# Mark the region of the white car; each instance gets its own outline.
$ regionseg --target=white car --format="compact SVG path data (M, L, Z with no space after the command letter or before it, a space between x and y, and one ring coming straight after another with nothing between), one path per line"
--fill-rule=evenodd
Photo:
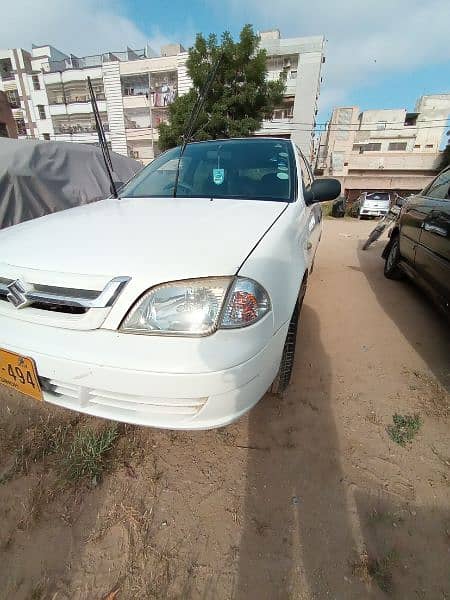
M13 226L0 232L0 383L47 402L97 416L136 424L175 429L203 429L223 426L233 422L255 405L268 389L281 393L290 381L299 312L321 232L321 208L315 203L339 196L340 183L329 179L313 180L310 169L296 146L289 139L249 138L189 143L180 159L180 148L171 149L157 158L126 185L118 199L107 199Z
M360 196L357 201L359 204L359 218L374 217L378 218L384 216L389 212L390 206L390 194L387 192L363 192Z

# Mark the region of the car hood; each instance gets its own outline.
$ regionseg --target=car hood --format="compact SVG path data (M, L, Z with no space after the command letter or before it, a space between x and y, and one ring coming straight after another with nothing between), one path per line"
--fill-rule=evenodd
M49 215L8 228L0 232L0 262L19 267L54 272L90 275L138 277L149 285L184 278L234 274L251 251L286 206L284 202L194 198L125 198L110 199Z

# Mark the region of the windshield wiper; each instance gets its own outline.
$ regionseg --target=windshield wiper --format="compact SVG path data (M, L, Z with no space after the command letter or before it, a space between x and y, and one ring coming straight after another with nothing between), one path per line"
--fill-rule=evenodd
M113 178L113 167L107 143L102 121L101 121L98 109L97 103L90 76L87 76L88 87L90 96L91 104L94 116L96 129L98 134L99 144L102 152L106 170L110 181L111 192L113 198L118 198L117 188Z
M177 188L178 186L180 166L182 156L189 141L191 141L200 112L203 107L212 84L214 82L218 68L223 57L223 52L218 57L215 63L210 70L204 86L198 96L185 125L185 129L182 136L182 140L175 178L173 197L176 197Z

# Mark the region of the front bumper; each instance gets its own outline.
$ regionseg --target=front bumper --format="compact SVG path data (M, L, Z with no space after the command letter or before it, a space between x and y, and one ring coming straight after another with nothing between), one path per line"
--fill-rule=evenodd
M223 426L233 422L255 405L269 387L277 372L288 327L287 323L268 339L261 335L272 324L260 322L246 330L220 331L209 337L185 339L127 335L108 330L72 331L22 322L0 316L0 347L35 359L44 394L44 400L50 403L96 416L134 424L173 429L206 429ZM237 364L231 364L233 348L238 359ZM219 360L221 346L224 356L222 369ZM148 363L141 354L147 346Z

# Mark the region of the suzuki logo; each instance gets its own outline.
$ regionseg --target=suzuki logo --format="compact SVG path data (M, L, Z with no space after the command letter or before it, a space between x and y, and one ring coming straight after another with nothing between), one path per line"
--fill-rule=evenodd
M22 281L18 279L6 286L9 291L7 295L7 299L14 307L18 309L23 307L27 305L28 301L26 295L26 290Z

